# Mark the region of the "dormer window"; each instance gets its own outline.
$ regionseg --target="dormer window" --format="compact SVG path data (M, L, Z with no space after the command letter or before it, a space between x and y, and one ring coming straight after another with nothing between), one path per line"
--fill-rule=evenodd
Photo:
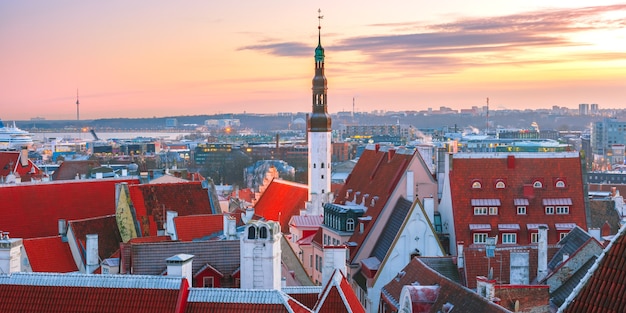
M542 182L538 180L533 183L533 188L542 188L543 186Z
M502 181L498 181L495 186L496 189L504 189L506 186L504 182Z
M558 188L565 188L566 186L565 182L562 180L557 180L555 184L555 187Z
M472 188L475 189L481 189L482 187L481 183L479 182L481 181L474 181L472 184Z
M346 230L349 231L354 231L354 227L355 223L353 218L348 218L346 222Z

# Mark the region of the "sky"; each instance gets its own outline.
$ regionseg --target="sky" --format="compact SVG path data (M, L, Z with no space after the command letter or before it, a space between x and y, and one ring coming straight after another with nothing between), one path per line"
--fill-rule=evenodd
M603 0L545 0L507 1L496 0L388 1L295 1L291 0L177 1L147 0L75 1L22 0L0 2L0 120L26 120L36 117L51 119L76 119L77 91L80 103L80 119L154 117L231 113L311 112L311 82L314 72L314 52L318 39L318 22L321 21L321 39L325 52L329 112L417 111L444 106L456 109L485 106L488 97L490 110L550 108L554 105L576 109L579 103L598 103L600 108L626 108L626 2Z

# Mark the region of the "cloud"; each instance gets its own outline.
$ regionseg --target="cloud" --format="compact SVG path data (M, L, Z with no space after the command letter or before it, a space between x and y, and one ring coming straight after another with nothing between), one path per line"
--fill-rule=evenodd
M574 35L586 32L618 29L626 27L626 22L622 16L607 14L626 11L626 4L568 9L556 9L528 12L494 17L462 18L446 23L424 24L412 21L397 23L369 25L384 34L351 37L340 39L326 46L327 51L339 51L356 53L364 57L359 61L364 65L384 63L387 69L399 69L414 66L437 73L454 72L468 66L485 66L507 64L526 64L567 62L575 58L591 61L625 59L625 54L606 51L600 51L585 53L579 51L562 49L568 47L590 47L593 43L576 40ZM310 56L310 43L284 42L273 42L244 47L240 49L258 50L278 56ZM551 50L538 61L534 52Z
M284 42L280 43L273 43L253 45L245 46L238 49L239 50L255 50L262 51L266 53L278 56L298 57L311 55L311 51L310 44L307 44L295 42Z

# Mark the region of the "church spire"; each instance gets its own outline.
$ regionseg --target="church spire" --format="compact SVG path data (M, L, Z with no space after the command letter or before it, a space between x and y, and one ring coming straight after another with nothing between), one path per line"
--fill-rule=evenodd
M313 111L309 121L309 132L331 132L331 119L327 112L327 81L324 75L324 49L321 44L321 20L323 17L321 14L321 10L318 10L318 45L315 50L315 75L313 79L312 89L313 91Z
M327 82L324 72L324 50L321 44L321 10L318 10L318 44L315 50L315 74L312 81L312 112L308 120L307 126L308 146L308 179L309 195L304 214L307 215L319 215L323 214L323 203L332 203L331 183L331 157L332 153L331 132L331 118L327 111Z

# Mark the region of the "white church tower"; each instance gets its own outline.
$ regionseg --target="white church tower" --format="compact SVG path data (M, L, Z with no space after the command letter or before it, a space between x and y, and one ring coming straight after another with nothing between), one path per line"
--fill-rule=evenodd
M327 111L327 81L324 75L324 50L321 44L321 10L319 10L318 18L320 22L318 25L318 45L315 51L315 75L312 81L312 113L307 121L308 141L308 181L309 195L306 210L302 215L323 215L323 204L332 201L331 184L331 155L332 151L331 138L331 119Z
M273 221L264 222L262 221L252 221L246 225L245 233L241 236L240 255L240 275L241 289L271 289L280 290L282 281L281 266L281 250L280 241L282 236L279 224Z

